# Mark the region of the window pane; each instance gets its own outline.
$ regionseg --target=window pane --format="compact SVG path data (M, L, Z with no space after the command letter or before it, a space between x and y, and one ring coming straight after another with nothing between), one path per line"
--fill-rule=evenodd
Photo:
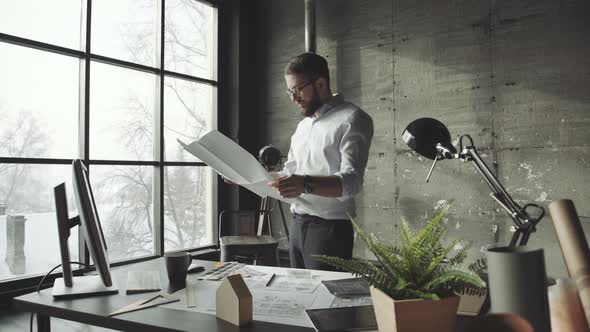
M0 74L4 79L0 79L0 157L72 158L77 157L78 131L78 86L79 60L72 58L12 45L0 43Z
M90 128L90 153L91 159L98 159L153 160L153 127L154 95L156 76L142 72L94 62L91 65Z
M101 0L92 2L92 36L91 43L92 53L155 67L156 45L156 1L152 0Z
M150 255L154 253L153 238L153 208L152 187L154 167L148 166L99 166L91 165L90 170L91 185L93 190L101 223L108 249L111 262Z
M165 88L164 97L165 107L164 123L165 129L164 135L165 141L165 159L169 161L197 161L197 158L187 152L178 144L177 139L189 143L197 139L203 134L211 129L212 117L214 113L213 94L216 90L210 86L167 77L165 80Z
M165 70L178 72L209 79L216 79L214 72L216 48L215 41L213 37L217 30L214 17L215 13L214 8L193 0L166 0L165 31Z
M74 49L80 49L81 5L81 0L54 0L50 1L36 0L5 0L0 2L0 32L38 41Z
M164 204L165 242L165 250L170 251L208 245L213 244L210 202L212 196L211 185L211 169L207 167L165 167L164 188L165 199Z
M60 183L66 182L66 192L68 199L68 207L71 217L75 216L77 208L73 196L71 166L66 165L0 164L0 281L34 274L44 274L61 262L53 192L53 188ZM72 261L78 261L78 228L73 228L69 240L70 257ZM73 265L73 269L79 268Z

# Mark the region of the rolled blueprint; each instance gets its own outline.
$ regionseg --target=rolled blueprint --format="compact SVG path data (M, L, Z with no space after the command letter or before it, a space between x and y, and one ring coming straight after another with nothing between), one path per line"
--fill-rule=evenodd
M557 279L557 283L548 288L548 294L550 313L551 329L555 332L569 332L588 331L588 326L576 287L571 279Z
M549 207L553 222L567 269L570 277L576 284L587 322L590 322L590 250L574 205L571 200L563 199L552 202Z

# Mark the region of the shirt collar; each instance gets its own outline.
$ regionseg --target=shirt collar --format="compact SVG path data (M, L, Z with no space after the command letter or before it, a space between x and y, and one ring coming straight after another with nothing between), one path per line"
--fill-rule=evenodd
M317 110L315 114L315 118L316 120L320 118L326 113L330 110L344 102L344 97L342 93L338 93L333 95L333 97L328 103L324 104Z

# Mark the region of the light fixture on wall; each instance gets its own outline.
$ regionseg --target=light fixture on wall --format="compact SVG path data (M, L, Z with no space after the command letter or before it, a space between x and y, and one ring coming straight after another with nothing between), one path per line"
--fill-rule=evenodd
M508 212L514 223L514 232L509 245L510 247L525 245L528 241L531 233L535 231L536 224L543 218L545 211L543 207L531 203L521 206L515 202L488 167L477 152L472 139L469 135L462 135L459 140L459 151L452 145L450 133L444 124L434 118L419 118L408 125L402 134L402 139L412 150L429 159L434 161L425 181L428 182L438 160L449 159L459 159L466 162L471 161L493 191L489 195ZM537 213L532 216L528 210L536 210Z

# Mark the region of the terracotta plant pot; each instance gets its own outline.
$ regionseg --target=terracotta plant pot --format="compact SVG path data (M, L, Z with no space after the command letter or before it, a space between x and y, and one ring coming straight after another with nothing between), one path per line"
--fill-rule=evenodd
M455 296L439 300L426 300L422 299L410 300L395 300L390 297L378 289L371 287L370 290L378 326L380 332L452 332L454 328L459 301L459 297Z

